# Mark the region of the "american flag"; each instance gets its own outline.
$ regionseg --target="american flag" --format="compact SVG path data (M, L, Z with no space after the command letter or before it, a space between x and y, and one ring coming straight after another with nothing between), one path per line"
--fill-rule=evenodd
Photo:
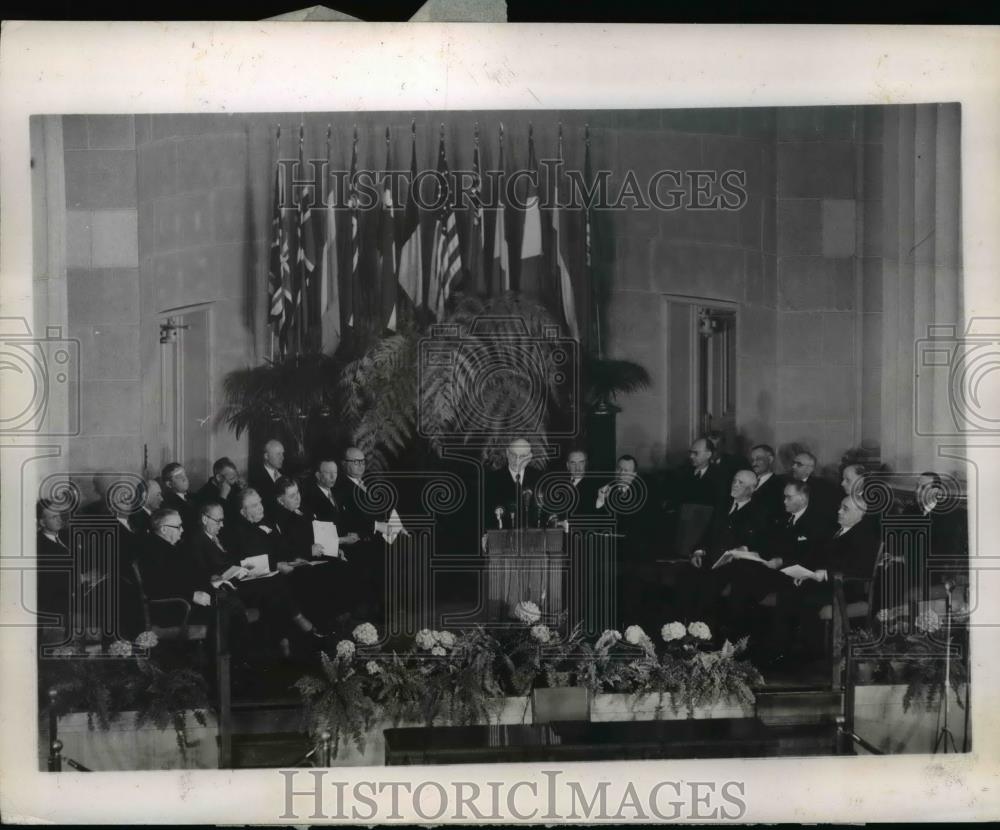
M357 148L358 134L355 126L352 148L351 168L348 189L348 204L350 211L350 223L351 227L349 277L347 284L347 290L343 299L347 309L347 316L346 325L352 328L355 324L355 306L358 300L358 287L360 248L358 196L356 189L357 161Z
M450 295L453 281L461 272L461 253L456 220L451 201L451 194L445 184L445 199L435 224L429 299L433 304L432 309L439 320L443 318L446 301ZM446 181L448 172L443 131L443 125L439 148L438 169Z
M313 189L307 186L300 193L298 205L297 249L297 278L293 286L293 297L296 319L295 328L298 350L304 345L316 345L309 340L314 336L316 301L310 302L311 294L314 287L314 275L317 256L312 207ZM303 153L304 129L300 128L299 155L299 178L305 175L305 167Z
M269 308L268 321L272 328L272 336L277 339L280 356L284 354L294 311L291 284L291 273L288 240L283 221L281 205L281 165L278 161L275 168L272 231L269 260L268 277ZM272 345L272 358L275 351Z

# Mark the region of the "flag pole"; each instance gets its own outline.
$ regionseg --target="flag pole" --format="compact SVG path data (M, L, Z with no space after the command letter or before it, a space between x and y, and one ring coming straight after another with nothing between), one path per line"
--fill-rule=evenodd
M269 356L270 362L274 363L275 339L274 327L269 319L270 339L270 343ZM281 128L280 123L276 127L275 156L275 165L278 166L280 153L280 142ZM275 179L276 187L280 186L280 172L277 172ZM269 293L267 309L270 309L271 305L270 291ZM278 195L276 192L274 200L278 201Z
M601 329L601 311L598 293L595 289L593 275L592 252L592 217L591 206L588 202L585 206L585 261L591 297L594 308L594 317L597 357L603 360L603 349ZM585 175L589 175L591 161L590 157L591 143L589 124L585 124ZM590 185L589 181L585 184Z
M293 319L296 325L296 359L301 355L303 342L303 330L306 318L305 304L306 304L305 268L303 264L303 258L304 230L302 226L302 210L301 205L298 212L297 249L298 290L296 293ZM299 172L301 176L304 171L304 122L300 122L299 135ZM300 199L306 194L303 190Z

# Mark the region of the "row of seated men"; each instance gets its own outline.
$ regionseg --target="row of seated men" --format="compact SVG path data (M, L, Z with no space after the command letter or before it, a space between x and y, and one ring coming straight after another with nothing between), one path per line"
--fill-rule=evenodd
M359 449L350 447L340 460L322 459L305 485L282 473L284 450L279 441L269 441L261 464L250 468L249 482L242 480L234 463L225 457L214 464L212 477L194 494L183 465L169 463L158 478L144 481L137 503L103 505L114 515L117 538L99 550L78 549L71 555L63 532L64 518L51 502L38 502L38 558L49 565L39 578L39 610L62 616L89 605L84 599L104 581L115 581L115 590L104 594L117 597L116 634L130 637L143 628L142 594L149 600L183 599L191 606L188 624L213 622L213 606L221 604L237 652L248 652L247 607L260 609L269 638L287 653L290 639L318 643L343 612L377 616L383 569L382 546L375 542L375 533L388 533L385 523L375 521L358 506L363 499L365 458ZM333 523L337 532L336 550L327 550L314 539L313 520ZM267 564L255 570L242 566L249 558L262 565ZM75 560L71 568L52 569L52 564ZM141 577L141 590L132 565Z
M773 662L816 642L818 610L832 602L831 574L843 573L847 602L867 601L872 577L876 577L875 606L901 606L926 597L931 583L967 568L966 513L947 501L940 475L929 471L918 476L912 502L893 508L912 518L897 524L895 542L884 552L881 511L871 510L873 494L865 485L872 476L859 463L844 466L840 486L816 474L817 459L808 450L795 454L787 477L775 472L775 449L763 443L752 448L749 460L723 453L711 438L699 438L690 447L688 462L658 486L639 477L633 456L620 456L612 482L588 475L586 454L578 449L566 455L566 477L577 493L573 510L547 516L570 526L592 526L596 515L612 520L615 532L619 623L639 621L654 628L667 619L705 620L730 640L749 633L758 656ZM522 439L507 447L508 468L488 477L483 514L484 528L541 523L546 498L536 492L546 479L529 465L532 447ZM671 560L673 591L660 588L664 560ZM927 542L915 543L921 533Z

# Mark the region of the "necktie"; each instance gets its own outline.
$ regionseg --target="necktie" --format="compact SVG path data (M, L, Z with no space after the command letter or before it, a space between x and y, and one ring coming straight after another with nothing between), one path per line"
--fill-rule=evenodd
M522 481L521 480L521 475L519 472L515 477L515 481L517 486L521 486Z
M738 505L734 500L734 502L729 512L730 515L734 514L738 509Z
M790 514L787 525L789 527L793 527L795 523L795 516Z

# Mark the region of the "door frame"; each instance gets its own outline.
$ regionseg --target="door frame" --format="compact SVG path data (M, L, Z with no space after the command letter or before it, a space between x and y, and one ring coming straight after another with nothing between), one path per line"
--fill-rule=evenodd
M198 303L188 304L159 311L156 316L157 328L159 332L171 319L199 312L205 312L206 328L206 347L209 363L205 368L207 403L210 415L215 412L215 392L214 375L211 365L211 356L215 353L214 330L214 300ZM184 383L175 383L176 393L173 434L170 438L174 444L174 454L181 454L184 444L184 420L182 416L184 411ZM165 385L170 381L165 375L166 369L163 348L169 344L160 343L159 363L160 367L160 397L159 428L163 429L166 404ZM177 332L177 344L172 344L175 350L176 362L174 368L176 378L182 378L184 369L183 337L184 329ZM207 431L207 457L206 462L210 470L214 452L214 428Z

